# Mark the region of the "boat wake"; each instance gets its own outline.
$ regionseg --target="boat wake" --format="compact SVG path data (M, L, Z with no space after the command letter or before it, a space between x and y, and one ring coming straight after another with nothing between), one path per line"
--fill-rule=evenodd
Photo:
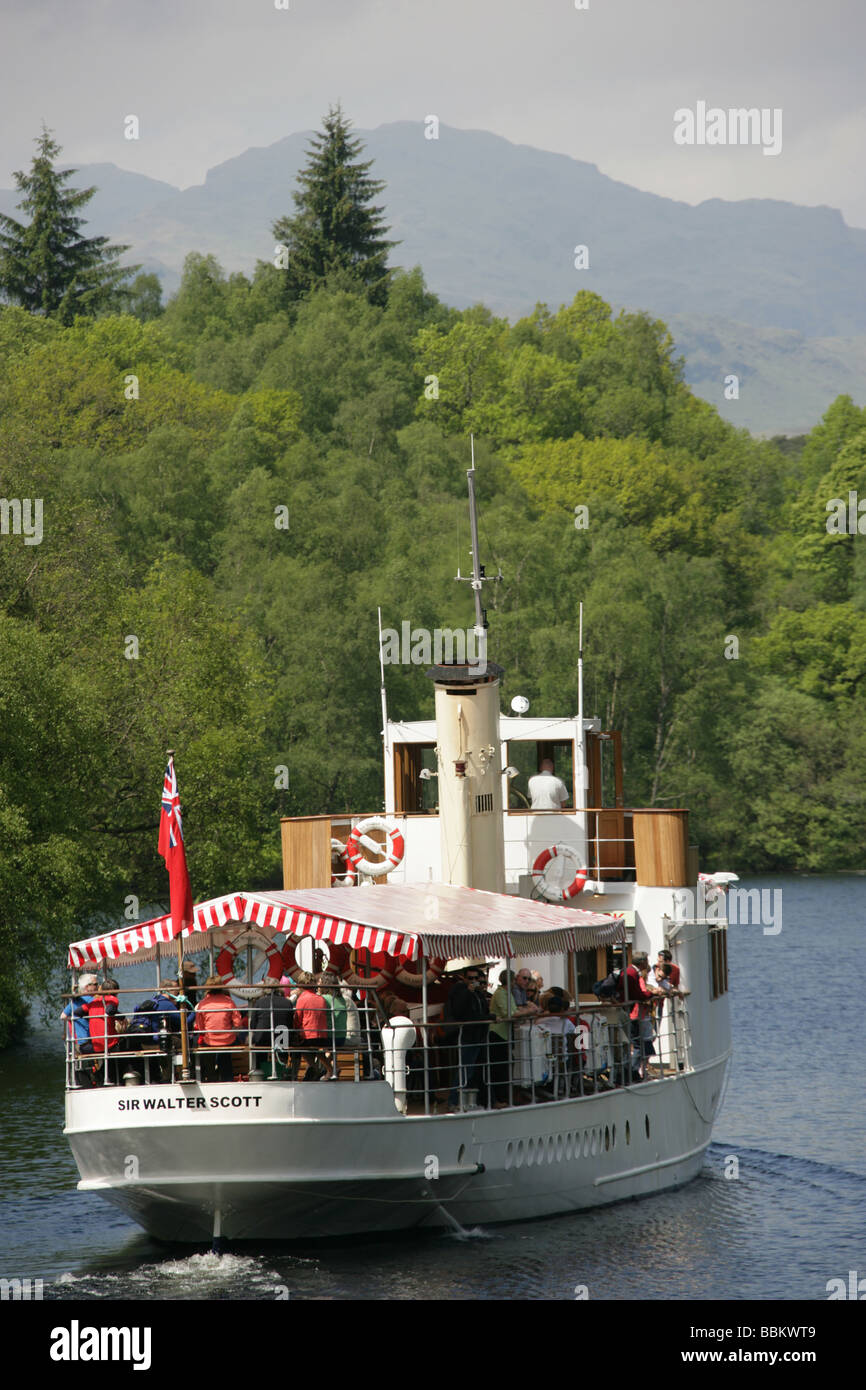
M480 1226L476 1226L468 1229L462 1228L449 1232L448 1235L449 1239L464 1242L477 1239L484 1240L491 1239L495 1239L495 1233Z
M866 1198L866 1173L860 1173L836 1164L762 1149L741 1144L735 1141L714 1140L709 1147L705 1166L700 1176L712 1179L724 1179L724 1162L731 1156L737 1157L740 1164L740 1177L750 1174L785 1184L805 1185L847 1201L854 1197Z
M146 1297L168 1300L270 1299L289 1298L290 1292L284 1281L284 1276L274 1271L263 1257L207 1252L156 1262L148 1262L122 1273L63 1274L52 1288L51 1296L59 1298L137 1298ZM296 1258L297 1265L314 1262Z

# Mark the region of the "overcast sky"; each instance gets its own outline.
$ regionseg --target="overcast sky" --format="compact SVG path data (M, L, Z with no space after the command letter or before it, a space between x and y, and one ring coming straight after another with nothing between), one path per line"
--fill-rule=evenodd
M589 10L576 10L574 0L290 0L288 12L265 0L0 0L2 39L0 46L0 186L12 186L11 170L27 167L42 119L54 130L69 163L108 161L183 186L201 182L207 169L247 149L314 126L337 99L360 129L435 114L445 125L490 130L508 139L592 161L606 174L643 189L695 203L709 197L770 197L839 207L850 224L866 228L866 85L863 80L866 0L589 0ZM767 157L758 146L679 146L673 141L674 111L700 102L719 107L782 108L782 150ZM124 140L124 118L139 116L140 140Z

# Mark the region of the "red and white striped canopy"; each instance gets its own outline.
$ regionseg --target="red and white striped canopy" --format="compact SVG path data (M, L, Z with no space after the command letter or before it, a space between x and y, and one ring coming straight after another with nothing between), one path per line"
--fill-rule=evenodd
M213 930L241 924L254 925L270 935L291 934L410 959L437 956L548 954L607 945L626 937L623 917L450 885L427 883L419 885L392 884L367 888L345 887L229 894L194 906L194 924L181 935L185 948L192 951L209 945ZM150 921L73 943L69 949L69 967L77 970L109 961L117 965L154 957L159 946L173 944L170 913Z

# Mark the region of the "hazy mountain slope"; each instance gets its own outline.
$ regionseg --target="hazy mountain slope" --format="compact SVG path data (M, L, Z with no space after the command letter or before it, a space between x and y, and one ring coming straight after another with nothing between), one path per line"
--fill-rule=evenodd
M540 299L556 306L583 288L593 289L618 308L645 309L669 323L687 360L687 380L730 418L757 430L807 429L841 390L861 397L866 344L866 231L848 227L838 211L768 200L708 201L696 207L634 189L609 178L589 163L506 141L489 133L440 127L439 140L425 140L423 123L398 122L360 133L386 187L384 199L393 236L401 241L392 258L396 265L422 264L429 286L448 302L461 306L481 300L497 313L517 318ZM132 243L134 259L162 274L169 291L189 250L215 254L227 269L251 271L257 259L273 257L272 221L293 209L291 190L305 156L310 132L298 132L265 148L254 148L209 170L205 183L183 190L106 165L82 166L76 181L100 186L91 206L90 229ZM722 381L729 371L740 375L740 400L722 400ZM589 249L589 269L574 269L574 248L581 243ZM13 211L16 194L0 190L0 211Z

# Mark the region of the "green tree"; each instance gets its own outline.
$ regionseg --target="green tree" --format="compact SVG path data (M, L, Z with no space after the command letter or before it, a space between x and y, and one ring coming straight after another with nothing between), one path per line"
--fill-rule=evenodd
M160 317L163 312L162 297L162 285L157 275L152 273L140 273L133 280L128 292L128 311L143 323Z
M77 213L92 197L96 188L78 190L62 187L76 171L55 169L54 161L62 150L43 126L29 174L19 171L13 174L19 191L25 195L17 206L30 217L26 225L0 213L0 290L6 298L32 312L56 317L68 325L76 315L91 316L120 306L126 294L126 281L139 267L122 267L116 262L130 247L109 245L107 236L86 238L80 233L85 221Z
M297 301L337 272L348 272L365 287L372 303L384 304L391 276L386 265L389 250L398 243L386 240L382 206L372 206L372 200L380 195L386 185L368 175L373 161L360 161L363 143L350 135L351 124L337 105L324 119L324 131L314 136L308 149L309 163L298 175L299 189L293 193L297 214L279 219L273 226L274 237L288 249L287 292L289 301Z

